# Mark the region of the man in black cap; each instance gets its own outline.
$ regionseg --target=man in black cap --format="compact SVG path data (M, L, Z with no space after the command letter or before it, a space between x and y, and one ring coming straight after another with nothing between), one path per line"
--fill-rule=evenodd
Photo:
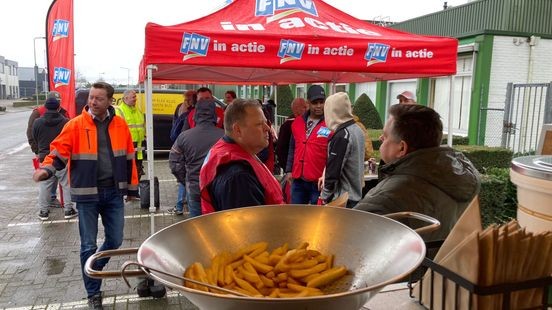
M33 138L37 145L37 152L40 164L50 151L50 143L57 137L68 120L60 111L60 104L58 99L52 96L48 98L44 104L45 112L42 117L37 118L33 123L32 132ZM39 182L39 194L38 198L39 218L44 221L49 219L49 212L48 207L50 198L50 194L54 191L58 181L61 186L63 197L64 219L70 219L76 217L77 213L73 207L71 199L66 168L55 173L53 177Z
M47 110L44 104L40 106L35 108L34 108L29 117L28 124L26 132L27 138L32 151L37 156L34 160L37 167L38 165L38 146L36 141L33 136L33 125L36 119L40 118L45 114ZM56 196L56 190L57 184L54 184L52 188L51 198L49 200L49 205L52 207L59 207L60 203ZM47 94L47 99L54 98L60 101L60 93L56 91L52 91ZM59 111L64 117L68 118L67 111L61 107L59 107Z
M307 92L307 97L309 108L302 116L296 117L292 124L292 134L286 167L287 178L292 177L291 194L291 204L316 204L320 193L318 187L318 179L322 176L327 157L327 148L328 142L331 136L331 132L326 126L324 119L324 104L326 96L324 88L319 85L311 85Z

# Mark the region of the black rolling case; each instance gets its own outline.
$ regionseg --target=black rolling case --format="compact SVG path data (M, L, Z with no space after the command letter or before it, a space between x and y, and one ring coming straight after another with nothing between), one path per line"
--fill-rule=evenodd
M148 209L150 206L150 184L149 180L141 180L139 184L140 204L141 208L144 209ZM155 208L159 209L160 205L159 182L158 178L154 176L155 196L155 200L154 202Z

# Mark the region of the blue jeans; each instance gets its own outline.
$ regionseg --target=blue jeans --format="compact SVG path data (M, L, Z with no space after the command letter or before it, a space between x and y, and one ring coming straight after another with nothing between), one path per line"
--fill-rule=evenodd
M104 227L105 235L104 242L98 250L102 251L119 248L123 240L124 218L124 205L122 197L116 188L99 188L99 202L77 202L78 215L79 221L79 231L81 243L80 251L81 269L82 275L88 298L99 293L102 281L101 279L94 279L87 276L84 271L84 266L87 259L97 252L98 216L101 215L102 223ZM108 263L109 258L103 258L96 261L92 267L94 270L102 270L104 266Z
M189 212L189 218L190 218L202 215L201 208L201 202L202 201L193 199L190 196L192 195L188 195L187 198L187 204Z
M184 184L178 182L178 191L176 205L176 210L181 211L183 211L183 204L186 199L187 199L186 188Z
M291 187L291 204L312 204L316 205L320 192L318 188L317 182L309 182L302 179L293 179Z

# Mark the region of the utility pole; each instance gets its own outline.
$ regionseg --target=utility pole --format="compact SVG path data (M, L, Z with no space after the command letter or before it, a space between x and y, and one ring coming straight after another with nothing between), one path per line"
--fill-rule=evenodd
M122 69L126 69L127 71L127 90L130 89L130 69L126 67L119 67Z
M36 58L36 40L39 39L47 39L44 37L34 37L33 40L33 47L34 63L34 67L35 85L36 105L37 107L39 104L38 83L38 68Z

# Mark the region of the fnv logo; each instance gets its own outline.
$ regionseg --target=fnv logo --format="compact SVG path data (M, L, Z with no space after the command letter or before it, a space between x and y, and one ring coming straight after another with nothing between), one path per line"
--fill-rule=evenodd
M298 12L304 12L314 16L318 16L316 8L314 2L311 0L256 0L256 7L255 16L268 16L267 23L278 20L285 17Z
M331 132L332 131L328 128L323 126L322 128L321 126L317 132L317 137L323 137L328 138L330 136Z
M281 58L280 64L293 60L299 60L302 58L302 54L305 48L305 43L297 42L292 40L282 39L280 42L280 44L277 56Z
M71 70L66 68L60 67L56 67L55 66L54 71L53 81L56 88L63 85L69 85L71 74Z
M364 59L367 61L367 66L369 66L373 64L382 62L386 62L387 57L390 47L389 45L378 43L369 43L368 46Z
M201 56L207 56L210 39L209 37L204 36L194 33L184 33L180 50L181 53L184 54L183 61L196 57Z
M53 41L57 41L58 39L65 38L69 36L69 21L65 20L57 19L54 22L52 32Z

